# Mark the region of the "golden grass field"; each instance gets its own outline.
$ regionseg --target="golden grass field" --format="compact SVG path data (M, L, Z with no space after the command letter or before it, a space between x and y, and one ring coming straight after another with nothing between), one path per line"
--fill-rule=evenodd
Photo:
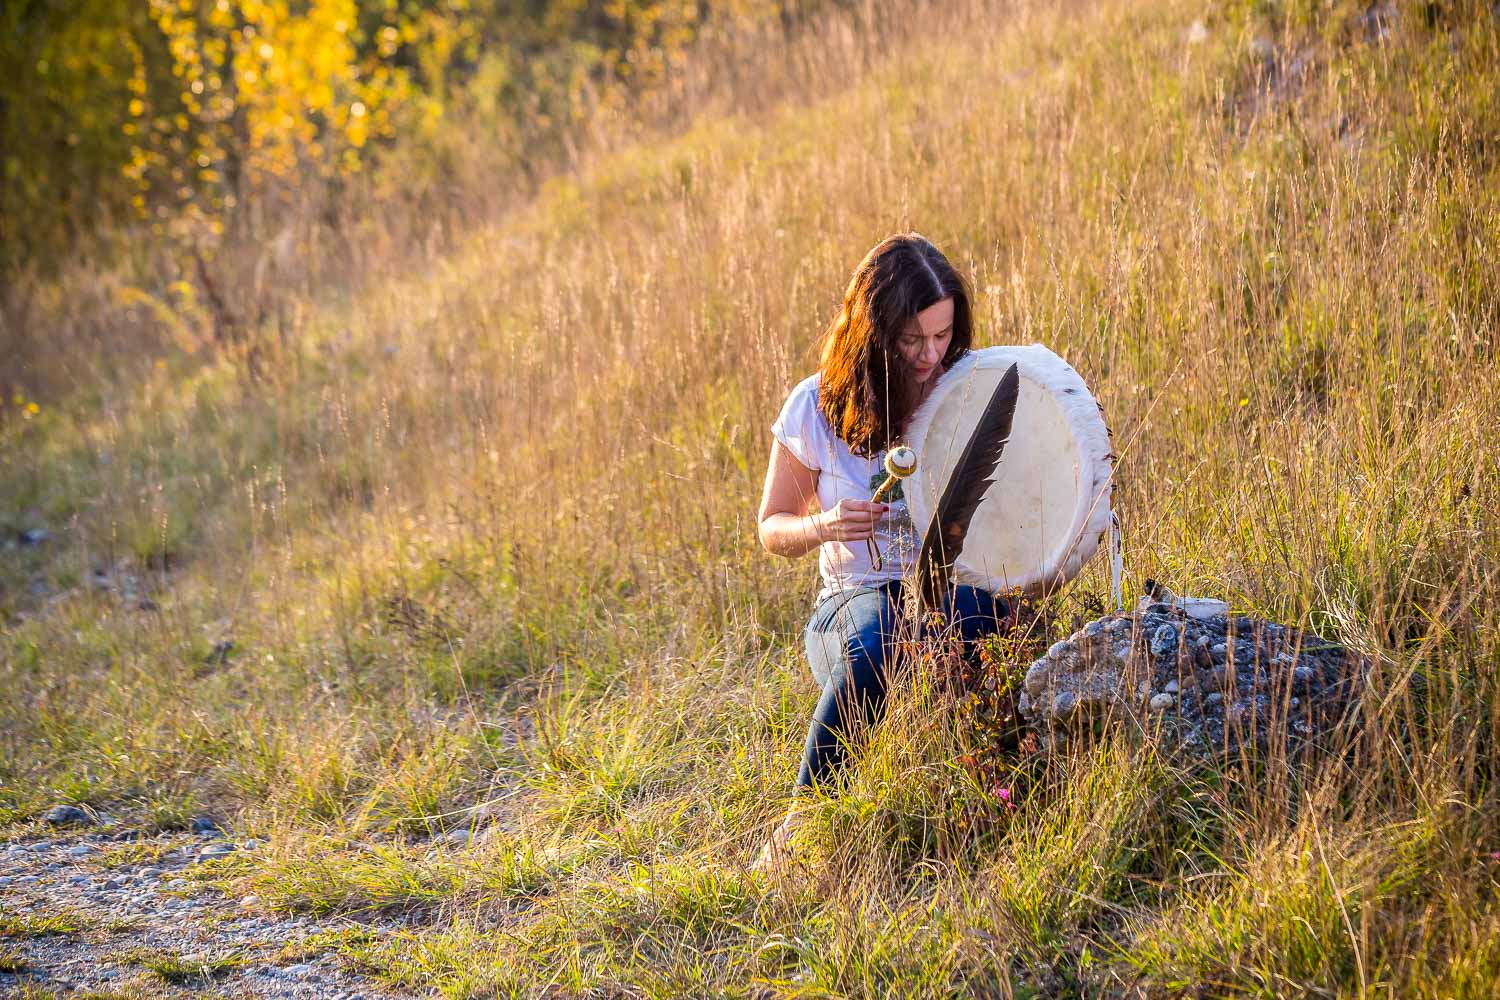
M285 324L240 349L134 350L130 324L164 301L97 279L135 304L103 335L86 296L54 295L27 336L38 406L8 401L0 429L0 524L52 531L46 544L0 552L0 821L18 832L55 801L82 802L164 827L209 810L269 845L211 870L217 884L285 911L415 917L409 930L349 939L347 957L393 984L455 996L1269 996L1492 997L1500 980L1500 446L1500 19L1488 4L1398 4L1383 22L1354 5L1097 2L952 5L876 46L850 28L823 37L805 87L729 100L656 139L601 150L504 214L486 213L435 252L416 240L357 245L379 214L349 232L351 268L291 299ZM1130 586L1150 576L1337 639L1374 658L1361 739L1339 759L1189 769L1123 733L1029 765L1017 809L996 811L955 760L966 737L963 713L919 678L902 688L841 795L820 799L807 843L816 876L772 884L745 871L788 794L815 694L798 642L817 585L814 561L782 562L758 549L754 516L774 417L865 251L888 232L923 231L974 281L979 343L1045 342L1086 376L1113 426ZM431 852L430 834L464 826L484 802L498 831L476 846ZM1108 591L1096 562L1069 599Z

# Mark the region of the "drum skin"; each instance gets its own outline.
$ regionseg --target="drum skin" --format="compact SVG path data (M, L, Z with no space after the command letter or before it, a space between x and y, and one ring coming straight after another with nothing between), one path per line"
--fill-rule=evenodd
M1018 366L1020 389L1011 433L996 470L994 481L975 513L955 568L955 581L995 592L1018 590L1031 594L1046 593L1070 581L1096 551L1109 524L1112 458L1108 427L1082 378L1062 358L1042 345L992 347L971 351L944 374L911 419L905 441L916 451L919 465L903 487L915 527L924 536L956 461L1001 377L1012 363Z

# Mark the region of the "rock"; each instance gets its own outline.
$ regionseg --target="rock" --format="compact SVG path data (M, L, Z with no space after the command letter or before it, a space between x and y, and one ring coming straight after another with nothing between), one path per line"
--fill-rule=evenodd
M1286 733L1285 745L1294 750L1321 742L1357 705L1355 701L1369 667L1368 660L1336 644L1283 625L1246 616L1194 618L1179 607L1157 600L1134 612L1114 615L1092 622L1027 667L1020 712L1051 747L1112 718L1133 718L1166 743L1210 754L1236 751L1242 746L1269 747L1272 729ZM1297 698L1295 714L1287 709L1293 693ZM1184 661L1185 651L1191 651L1194 671ZM1198 667L1205 655L1211 660L1207 668Z
M225 855L233 852L237 849L233 844L225 843L210 844L203 848L199 855L200 858L210 858Z
M206 835L215 836L222 835L223 831L213 819L205 816L200 816L192 819L190 829L193 834L202 836Z
M54 826L86 826L93 825L94 818L78 806L59 804L50 808L42 817L44 822Z
M229 638L216 642L208 654L204 657L203 662L207 665L217 667L225 665L236 648L235 642Z
M249 851L256 850L263 846L263 842L258 839L252 838L243 843L243 849Z
M91 846L86 844L79 844L67 849L66 853L72 857L84 857L93 853L95 849Z
M186 879L180 878L176 878L166 882L165 889L171 891L181 891L190 888L190 884Z
M450 844L461 846L467 846L471 843L474 831L466 827L447 831L433 838L434 842Z
M281 970L284 975L300 978L306 976L314 971L313 965L305 964L297 964Z
M50 538L50 532L44 528L34 528L19 533L17 537L18 544L23 547L30 547L42 544Z
M1374 43L1383 42L1389 35L1398 17L1398 13L1393 3L1372 3L1356 21L1367 41Z
M121 883L112 878L102 883L100 887L102 890L109 891L116 891L122 888Z
M31 845L31 851L35 853L44 853L50 851L53 846L51 842L45 841L41 841Z
M240 900L239 905L242 909L252 909L260 906L262 901L260 896L252 894L244 897Z

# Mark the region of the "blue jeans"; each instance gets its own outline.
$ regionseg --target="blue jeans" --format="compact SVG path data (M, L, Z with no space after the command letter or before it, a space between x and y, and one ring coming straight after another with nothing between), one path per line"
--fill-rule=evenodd
M894 581L875 587L864 587L836 593L819 602L803 633L807 657L814 678L823 688L811 721L797 783L799 788L823 781L842 764L849 725L857 712L873 724L883 707L887 683L887 665L892 656L900 622L901 581ZM1007 602L977 588L958 585L944 610L957 635L967 643L996 632L999 624L1010 616Z

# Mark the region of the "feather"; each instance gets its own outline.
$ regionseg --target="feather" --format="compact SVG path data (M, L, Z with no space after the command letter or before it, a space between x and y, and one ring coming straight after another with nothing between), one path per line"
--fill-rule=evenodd
M940 607L943 595L948 591L954 564L962 550L966 535L976 509L990 486L1002 452L1010 436L1019 390L1018 365L1012 364L1002 376L953 468L925 535L916 565L918 621L926 610Z

